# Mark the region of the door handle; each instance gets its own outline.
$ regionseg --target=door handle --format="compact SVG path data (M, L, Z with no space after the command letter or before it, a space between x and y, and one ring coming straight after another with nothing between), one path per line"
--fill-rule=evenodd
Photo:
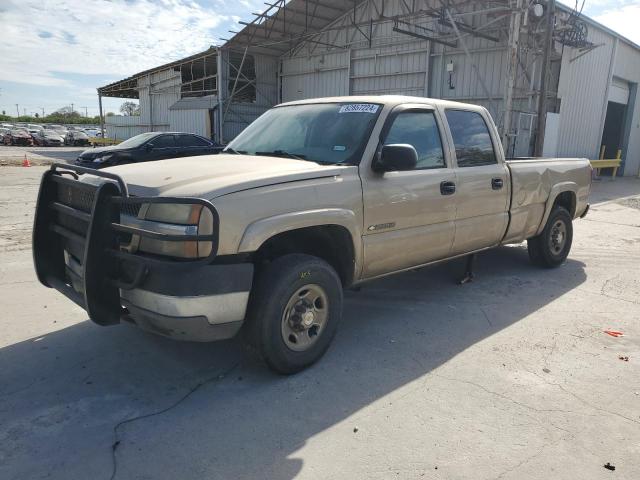
M454 182L448 181L444 181L440 183L440 191L442 195L450 195L454 194L456 190L456 186Z
M499 190L503 188L504 183L502 178L493 178L491 181L491 185L493 190Z

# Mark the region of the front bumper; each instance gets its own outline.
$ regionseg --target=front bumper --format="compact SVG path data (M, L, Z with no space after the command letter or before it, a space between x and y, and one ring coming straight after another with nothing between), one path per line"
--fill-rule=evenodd
M215 228L212 235L176 235L155 232L123 223L121 218L145 203L198 204L211 211L216 226L218 222L217 212L210 203L202 199L163 197L129 197L125 182L117 175L64 165L54 165L43 177L37 203L33 236L34 263L39 280L46 286L55 288L86 310L93 321L101 325L115 324L126 321L158 334L182 340L207 341L228 338L238 331L244 318L253 276L253 265L249 263L225 264L215 263L218 233ZM196 260L179 260L130 252L130 247L135 236L171 242L175 241L210 242L212 246L210 256ZM87 173L107 179L100 187L79 181L77 176Z
M176 272L152 270L140 287L128 290L120 289L121 302L128 312L123 319L154 333L180 340L204 342L229 338L236 334L240 328L245 316L253 274L253 264L209 265L177 273Z

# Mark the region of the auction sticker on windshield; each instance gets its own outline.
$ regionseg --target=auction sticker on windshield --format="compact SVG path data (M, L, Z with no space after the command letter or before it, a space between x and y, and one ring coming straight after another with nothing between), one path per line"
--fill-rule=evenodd
M374 114L377 112L379 105L373 104L347 104L341 106L338 113L369 113Z

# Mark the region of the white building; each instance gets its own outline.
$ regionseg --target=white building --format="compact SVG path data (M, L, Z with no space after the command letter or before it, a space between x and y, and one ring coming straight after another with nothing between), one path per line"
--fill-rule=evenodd
M543 149L544 155L598 158L604 145L605 158L612 158L621 150L625 175L638 175L640 168L640 101L635 101L640 77L640 47L590 19L559 4L555 9L552 47L546 50L548 2L511 1L367 0L348 2L336 0L274 0L266 11L247 24L222 46L139 74L99 89L99 95L140 99L141 117L107 117L107 135L125 138L141 131L156 130L190 131L227 142L267 108L283 101L326 96L368 94L404 94L448 99L486 105L502 132L508 156L527 156L533 154L536 141L542 74L546 70L546 125Z

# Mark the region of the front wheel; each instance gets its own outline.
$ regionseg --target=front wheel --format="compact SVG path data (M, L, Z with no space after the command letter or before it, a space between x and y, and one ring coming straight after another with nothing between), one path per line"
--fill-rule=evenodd
M573 235L572 218L570 214L564 207L556 206L551 212L544 229L540 234L535 237L530 238L527 242L529 255L531 260L534 264L548 268L553 268L562 264L566 259L571 248Z
M315 363L327 350L336 332L341 318L343 295L341 281L333 268L323 260L313 256L298 254L290 254L276 259L257 272L251 298L245 328L245 338L251 347L257 351L271 369L281 374L293 374Z

